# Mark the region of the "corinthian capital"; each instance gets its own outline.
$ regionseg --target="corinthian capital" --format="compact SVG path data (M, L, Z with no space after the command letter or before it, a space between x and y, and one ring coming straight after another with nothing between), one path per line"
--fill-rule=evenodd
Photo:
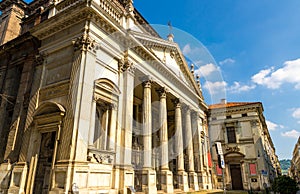
M74 48L75 51L80 50L85 51L89 50L93 50L95 47L95 40L92 39L88 34L84 33L84 34L72 41Z

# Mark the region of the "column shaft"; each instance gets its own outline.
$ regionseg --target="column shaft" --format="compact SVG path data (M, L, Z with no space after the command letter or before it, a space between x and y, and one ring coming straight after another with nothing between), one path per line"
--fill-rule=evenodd
M152 168L151 160L152 152L152 138L151 140L152 132L152 122L151 103L151 81L147 81L143 83L144 87L143 106L143 141L144 151L143 156L144 154L144 159L143 168Z
M180 171L184 171L184 163L183 146L182 129L182 118L181 105L178 99L177 101L176 99L175 104L175 130L176 136L175 134L176 140L176 153L178 157L177 160L177 170Z
M167 114L167 109L166 96L166 92L164 88L163 88L158 91L160 98L160 108L159 112L160 122L160 137L161 155L161 169L164 170L169 170L168 161L168 133Z
M187 106L185 114L185 127L186 137L185 141L187 146L187 153L189 161L188 170L188 172L194 172L194 163L193 148L193 144L191 122L191 113L189 108Z

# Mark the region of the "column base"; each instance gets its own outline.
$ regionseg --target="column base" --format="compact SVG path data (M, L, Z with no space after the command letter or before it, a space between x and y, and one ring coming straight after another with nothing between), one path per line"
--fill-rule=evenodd
M167 170L163 170L160 172L161 180L161 186L162 190L166 193L174 193L173 179L173 175L171 171Z
M142 172L142 190L147 194L157 194L156 181L156 171L151 169L143 169Z
M19 162L13 167L11 177L11 181L10 186L8 190L8 193L25 193L26 178L28 169L27 164L24 162Z
M12 167L10 163L9 162L7 163L2 163L0 166L0 193L3 192L3 193L7 193L7 192L9 188L9 183L10 183Z
M178 177L179 187L182 191L187 192L189 191L188 180L188 175L185 171L182 171L178 172Z
M113 184L114 182L114 188L119 191L119 193L123 194L127 194L130 189L134 189L134 171L133 169L121 168L115 168L114 171L114 179Z
M201 172L199 172L197 173L198 179L198 181L199 189L207 189L205 188L204 188L203 181L203 176Z
M199 191L198 179L197 174L198 173L193 172L189 172L189 178L190 188L191 188L195 191Z

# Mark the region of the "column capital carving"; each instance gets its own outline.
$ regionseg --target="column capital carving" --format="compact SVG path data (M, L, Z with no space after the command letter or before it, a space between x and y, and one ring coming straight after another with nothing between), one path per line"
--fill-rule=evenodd
M75 51L79 50L84 51L90 50L94 50L95 46L95 40L94 40L87 34L85 33L83 34L75 39L75 40L72 41L74 48Z
M160 98L166 98L168 90L166 89L168 88L163 87L159 87L161 88L156 89L156 91L158 94Z
M120 72L123 72L128 71L132 73L134 73L136 68L134 67L133 62L132 63L129 59L128 51L127 49L124 53L124 57L120 58L122 59L117 59L118 61L118 67Z
M182 108L184 112L191 112L190 106L185 104L182 104Z
M151 88L151 86L152 82L153 82L151 77L148 75L146 76L144 76L139 79L143 82L142 83L143 87L146 88Z
M175 107L177 108L181 108L181 100L178 98L174 98L176 99L172 99L172 101Z
M35 56L35 61L37 65L40 65L44 63L42 62L44 62L47 55L45 52L40 52L39 54Z

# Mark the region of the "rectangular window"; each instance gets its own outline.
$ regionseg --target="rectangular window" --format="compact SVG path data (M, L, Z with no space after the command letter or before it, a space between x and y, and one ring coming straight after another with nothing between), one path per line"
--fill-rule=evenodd
M235 128L233 127L227 127L226 129L227 133L228 143L236 143L236 137Z
M250 175L257 175L256 168L256 164L252 163L250 164L249 165L250 171Z
M95 124L94 143L95 147L100 150L107 150L109 145L109 134L111 114L111 109L109 106L101 104L97 104L96 112L95 117Z

